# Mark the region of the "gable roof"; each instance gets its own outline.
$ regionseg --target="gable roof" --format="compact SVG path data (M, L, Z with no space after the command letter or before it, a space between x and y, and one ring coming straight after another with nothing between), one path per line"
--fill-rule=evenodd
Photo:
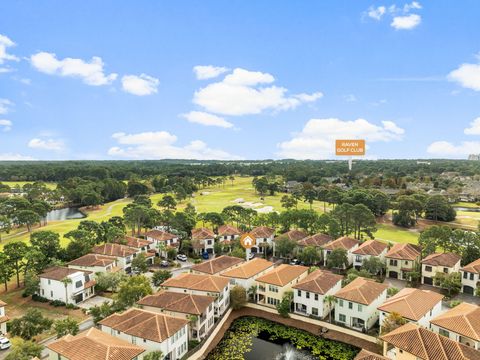
M299 283L293 286L292 288L320 294L324 294L334 287L337 283L343 279L343 276L327 271L320 270L316 270L311 273Z
M99 324L109 327L132 336L150 340L154 342L161 343L171 337L190 321L186 319L178 318L139 309L132 308L122 313L115 313L100 321Z
M426 314L437 304L442 301L444 296L433 291L427 290L423 290L412 288L404 288L383 303L378 309L379 310L390 313L395 312L399 314L403 317L410 320L417 321L421 319Z
M475 273L480 273L480 259L477 259L469 264L465 265L461 270L468 272Z
M152 241L144 239L142 239L130 236L125 236L124 241L125 239L125 245L131 247L139 249L145 246L152 244Z
M175 277L167 279L166 281L162 283L162 287L171 287L202 291L209 292L222 292L225 287L229 284L229 280L223 277L210 275L204 275L187 273L183 273Z
M145 235L154 239L157 241L164 241L171 240L177 238L178 238L178 236L164 231L153 229L155 230L151 230L145 233Z
M260 227L255 227L251 232L250 230L250 234L256 238L268 238L274 235L275 231L275 229L269 227L263 226L258 226Z
M263 275L257 278L256 281L265 283L275 285L282 287L300 276L304 273L308 271L308 267L295 265L282 264Z
M370 304L382 294L388 287L388 285L374 281L374 280L361 277L357 277L343 288L338 291L334 294L335 297L346 300L366 305Z
M223 225L218 228L218 235L221 236L227 236L240 235L241 233L241 231L236 227L232 225L228 224L224 225Z
M389 358L383 356L363 349L357 355L354 359L355 360L389 360Z
M291 230L278 236L278 238L287 238L290 240L297 241L302 239L308 236L308 234L300 230L294 229L292 230Z
M421 250L420 246L407 243L396 243L387 253L384 257L403 260L414 260L421 255Z
M347 250L349 250L359 244L359 241L355 239L348 237L343 236L329 243L324 246L324 249L331 250L338 249L336 248L341 248Z
M112 256L119 257L125 257L130 256L136 253L137 251L127 246L119 244L113 243L107 243L100 245L96 246L92 249L92 253Z
M472 304L464 302L431 320L431 323L448 330L480 342L480 307Z
M334 238L326 234L320 233L314 235L303 238L297 241L298 246L313 246L322 247L327 244L333 241L335 239Z
M364 255L378 256L384 252L388 247L388 245L380 241L376 240L368 240L364 242L357 248L357 249L353 251L353 254Z
M145 349L105 333L95 328L91 328L74 336L69 334L52 343L45 345L50 349L56 353L70 360L132 360L145 351Z
M197 240L214 239L215 237L215 235L213 231L209 229L205 228L195 228L194 230L193 228L191 232L192 236L192 240Z
M421 263L426 265L435 266L453 267L461 260L461 256L457 254L449 252L450 253L434 253L429 255L422 260Z
M227 277L243 279L248 279L262 272L269 268L274 266L274 263L261 258L255 258L250 260L232 269L222 272L221 275Z
M222 256L216 257L212 259L192 266L191 269L195 271L200 272L207 274L214 275L244 262L242 259L235 257L223 255Z
M49 268L45 269L43 273L39 274L39 277L59 281L65 278L70 275L71 275L78 273L89 274L93 273L90 271L86 271L59 266L54 266Z
M216 298L211 296L197 295L187 294L162 290L155 294L146 296L136 303L140 305L149 306L187 314L200 315L205 312L209 305L213 303Z
M480 359L480 352L448 338L437 334L431 331L418 326L413 323L408 323L380 337L381 339L404 351L424 360L476 360Z
M113 257L106 256L98 254L87 254L83 256L82 256L67 263L67 265L83 266L87 267L91 267L95 266L104 267L115 263L116 259Z

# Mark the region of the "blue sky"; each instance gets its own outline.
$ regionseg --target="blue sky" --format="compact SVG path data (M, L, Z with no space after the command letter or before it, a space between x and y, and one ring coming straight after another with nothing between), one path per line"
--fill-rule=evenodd
M391 2L371 1L61 1L1 1L0 9L0 159L137 159L192 158L200 159L333 158L335 138L366 138L368 158L466 158L468 154L480 151L480 2L473 0L453 4L449 1Z

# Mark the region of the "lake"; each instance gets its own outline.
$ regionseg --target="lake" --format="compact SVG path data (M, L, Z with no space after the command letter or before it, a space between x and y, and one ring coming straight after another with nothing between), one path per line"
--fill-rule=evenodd
M68 208L56 209L51 211L47 213L46 220L49 221L60 221L72 219L76 219L85 218L85 216L78 208L72 207L66 207Z
M251 351L245 353L244 358L246 360L312 360L316 358L307 352L298 350L293 346L289 343L284 343L283 345L268 341L260 338L254 337L252 340L252 344Z

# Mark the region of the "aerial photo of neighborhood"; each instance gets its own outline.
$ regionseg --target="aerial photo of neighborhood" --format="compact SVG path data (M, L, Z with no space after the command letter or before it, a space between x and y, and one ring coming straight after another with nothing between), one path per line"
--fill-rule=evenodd
M471 0L448 1L374 0L174 0L1 0L0 11L0 360L480 360L480 1Z

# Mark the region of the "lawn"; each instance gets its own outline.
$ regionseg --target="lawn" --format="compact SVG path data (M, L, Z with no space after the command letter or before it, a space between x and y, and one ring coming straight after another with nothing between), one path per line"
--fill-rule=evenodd
M407 243L411 243L415 244L419 242L418 241L419 233L413 230L410 230L387 224L378 224L377 226L378 230L374 235L376 239L386 241L392 242Z
M11 187L12 188L17 186L17 185L21 187L26 184L31 184L35 182L31 181L1 181L1 183L5 184ZM49 182L45 182L45 185L50 189L55 189L57 185L55 184L57 183Z

